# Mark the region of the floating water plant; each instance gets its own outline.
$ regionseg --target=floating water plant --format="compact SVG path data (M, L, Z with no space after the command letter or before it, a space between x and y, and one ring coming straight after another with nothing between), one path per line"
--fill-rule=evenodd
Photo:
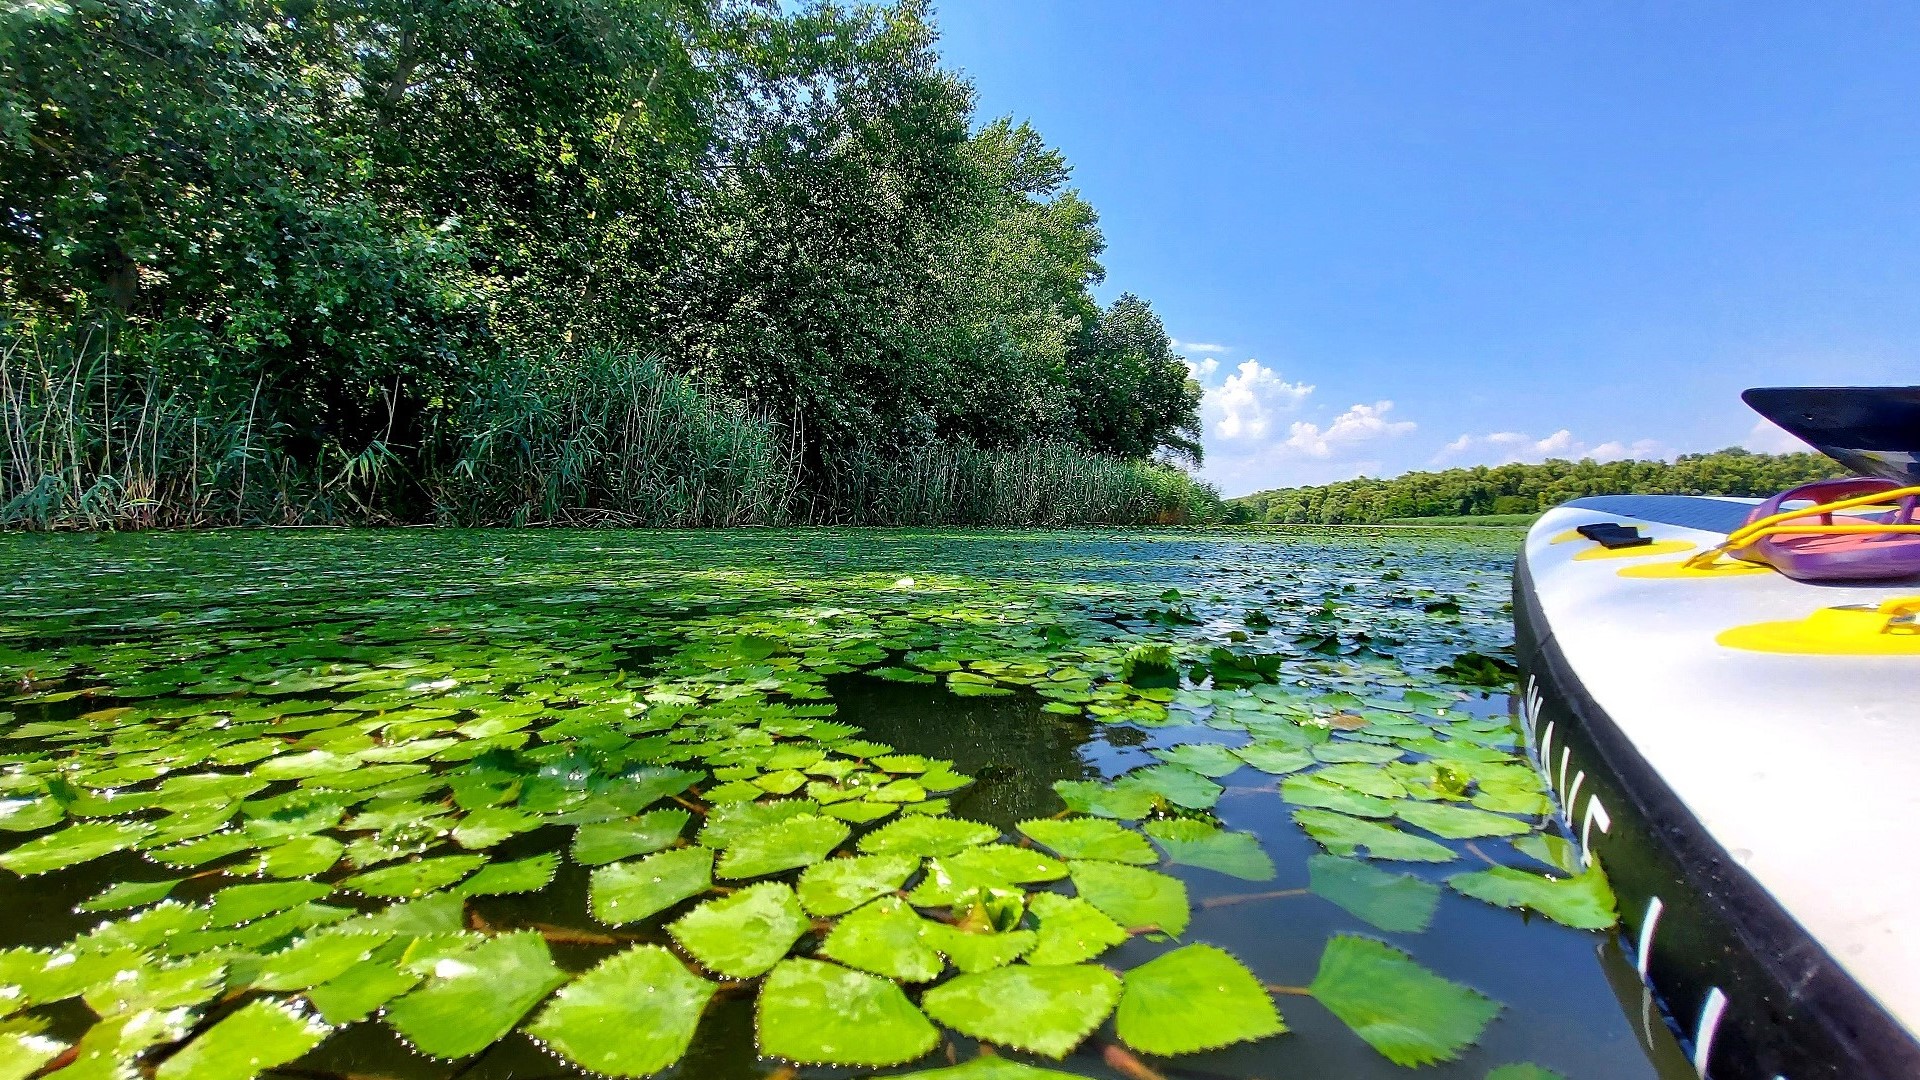
M1431 672L1462 651L1493 658L1505 639L1496 596L1452 581L1445 633L1423 637L1418 607L1352 593L1279 602L1252 559L1221 568L1182 556L1177 590L1127 564L1041 560L1010 581L941 554L940 544L1009 544L950 533L868 553L809 538L772 538L779 562L726 538L588 535L241 538L247 559L199 558L187 537L58 549L0 627L0 675L16 688L0 715L0 888L52 890L76 914L65 941L0 949L0 1075L31 1075L57 1061L86 1075L246 1078L289 1063L321 1074L340 1030L380 1024L414 1052L419 1075L530 1039L562 1070L650 1077L752 1018L754 1051L792 1063L881 1068L918 1062L929 1078L1031 1080L1058 1073L992 1056L931 1070L935 1048L976 1040L1040 1058L1194 1054L1285 1034L1274 993L1308 992L1391 1062L1447 1061L1476 1039L1499 1006L1394 948L1350 934L1315 943L1319 972L1267 970L1206 940L1221 919L1302 903L1380 933L1421 934L1442 902L1527 908L1583 930L1614 924L1605 878L1542 818L1553 805L1504 718L1471 712ZM933 714L885 732L885 711L841 709L872 687L1021 716L1005 752L942 740ZM1299 823L1300 837L1253 831L1235 815L1250 805ZM1494 838L1512 861L1534 860L1554 873L1458 861ZM1026 756L1042 735L1071 741L1044 773ZM1095 734L1126 757L1097 767L1080 750ZM1342 635L1336 652L1287 642L1310 631ZM968 736L987 748L1009 733L983 722Z

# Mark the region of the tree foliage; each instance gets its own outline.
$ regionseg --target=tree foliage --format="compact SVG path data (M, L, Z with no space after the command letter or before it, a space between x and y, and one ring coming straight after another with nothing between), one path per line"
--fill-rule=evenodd
M0 303L14 326L66 334L101 327L164 381L190 377L231 411L241 401L287 453L320 476L377 448L413 481L391 510L420 517L432 478L463 458L477 403L496 399L504 365L551 371L600 350L657 355L680 376L792 433L810 489L827 490L843 459L945 448L1006 451L1042 441L1128 459L1197 459L1197 395L1150 306L1129 294L1102 311L1090 291L1104 279L1097 215L1071 186L1067 162L1028 125L976 117L972 87L940 64L927 3L786 5L770 0L454 0L430 5L387 0L45 0L0 13Z
M1575 498L1600 494L1667 494L1766 497L1801 483L1839 475L1838 465L1821 455L1809 453L1772 455L1731 448L1710 453L1681 455L1674 462L1629 460L1611 462L1552 460L1538 464L1512 464L1409 473L1389 479L1360 478L1327 485L1263 491L1228 501L1229 521L1245 522L1339 524L1372 524L1396 518L1468 516L1538 512Z

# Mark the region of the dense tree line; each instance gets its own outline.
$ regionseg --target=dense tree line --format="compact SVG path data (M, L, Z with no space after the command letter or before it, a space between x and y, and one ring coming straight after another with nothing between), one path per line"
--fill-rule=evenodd
M1608 493L1711 495L1764 497L1808 481L1839 475L1839 467L1829 459L1814 453L1771 455L1732 448L1710 453L1682 455L1673 461L1625 460L1612 462L1553 460L1538 464L1512 464L1409 473L1386 479L1361 478L1327 485L1269 490L1228 501L1229 520L1239 522L1346 524L1372 524L1398 518L1534 513L1575 498Z
M207 416L245 412L244 456L265 431L286 475L372 477L354 499L396 517L423 517L479 437L498 456L502 387L579 386L613 353L653 357L715 404L775 425L792 448L804 493L847 489L846 471L937 449L1000 452L1041 444L1123 459L1198 460L1198 394L1148 303L1128 294L1102 309L1089 291L1103 280L1098 216L1072 187L1065 159L1026 124L978 119L970 86L939 64L926 0L885 5L729 0L92 0L9 5L0 17L0 300L12 340L113 351L106 363L193 394Z

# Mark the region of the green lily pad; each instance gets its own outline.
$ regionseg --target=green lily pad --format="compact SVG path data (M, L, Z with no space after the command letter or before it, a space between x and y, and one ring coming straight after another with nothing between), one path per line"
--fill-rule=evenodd
M948 906L959 902L976 889L1006 888L1018 885L1056 880L1066 876L1068 866L1058 860L1031 850L1004 844L990 844L967 849L954 855L928 860L925 878L910 893L908 899L916 905L924 907Z
M340 861L345 851L345 846L340 841L324 835L307 835L293 838L264 852L257 866L259 872L272 877L287 879L312 877L327 872Z
M870 802L862 798L825 805L821 811L824 815L854 824L865 824L882 819L901 809L898 805Z
M1196 944L1178 948L1127 972L1116 1019L1116 1031L1127 1045L1150 1054L1171 1055L1199 1052L1282 1033L1287 1030L1264 985L1228 953L1210 945Z
M1318 809L1304 809L1293 812L1294 821L1332 854L1349 856L1364 848L1369 857L1401 861L1446 862L1458 857L1450 848L1429 839L1404 833L1391 826Z
M1382 930L1401 933L1423 933L1430 924L1439 899L1439 887L1410 874L1385 871L1359 860L1317 853L1308 860L1311 891Z
M571 848L572 859L581 865L596 866L658 851L677 842L692 815L684 809L670 808L650 812L633 819L585 824L577 829Z
M1490 1071L1484 1080L1567 1080L1562 1074L1530 1063L1521 1063L1500 1066Z
M715 867L715 873L720 877L738 879L757 877L810 865L824 859L848 837L850 829L844 823L824 817L803 815L749 832L735 839L723 851Z
M1185 885L1177 879L1158 872L1142 868L1098 861L1075 861L1070 864L1070 876L1080 897L1129 930L1152 928L1177 937L1186 930L1190 914Z
M156 882L123 882L114 884L93 897L75 906L77 911L91 913L131 909L164 900L179 883L181 879L170 879Z
M25 1080L67 1050L68 1044L44 1034L45 1022L12 1020L0 1025L0 1080Z
M63 869L129 848L155 829L147 823L118 821L88 821L74 824L56 832L37 837L0 854L0 866L22 876L33 876Z
M356 966L330 981L307 991L305 996L329 1023L343 1025L359 1022L393 999L410 990L424 979L424 974L377 963L364 963Z
M697 896L713 887L713 852L703 847L676 848L630 862L621 862L595 870L587 889L588 901L593 910L593 917L610 926L622 926L662 912L690 896Z
M779 961L811 925L792 888L782 883L767 882L751 886L724 898L707 901L667 926L675 941L706 968L729 978L744 979L761 975Z
M705 1008L718 986L691 973L668 949L644 944L608 958L564 988L527 1028L527 1033L568 1061L599 1076L642 1077L661 1071L681 1059L688 1047Z
M1419 1066L1454 1060L1462 1050L1475 1042L1502 1006L1477 992L1433 974L1399 950L1367 938L1343 935L1331 939L1322 955L1319 970L1309 988L1313 995L1374 1049L1399 1066Z
M1203 776L1214 778L1224 777L1248 764L1229 748L1217 744L1191 743L1151 751L1153 755L1168 763L1186 768Z
M1313 773L1285 777L1280 786L1281 797L1288 802L1301 806L1334 811L1345 814L1370 818L1387 818L1392 816L1395 804L1390 800L1364 794L1330 782Z
M789 959L776 966L764 982L756 1006L759 1052L798 1063L850 1065L879 1067L912 1061L932 1050L939 1040L938 1031L893 982L871 975L808 959Z
M393 898L416 898L458 882L489 861L485 855L455 855L428 859L372 870L344 879L340 886L374 897Z
M1315 771L1312 775L1321 781L1366 795L1389 799L1404 798L1408 793L1405 785L1388 770L1373 764L1359 763L1330 764Z
M559 861L558 853L546 853L515 861L490 863L460 884L455 891L461 897L517 894L540 891L550 884L557 872Z
M1082 1080L1075 1075L1024 1064L1001 1056L984 1054L958 1065L897 1075L889 1080Z
M943 923L932 923L927 927L925 937L928 943L945 955L959 971L970 973L983 971L1011 964L1033 948L1039 938L1034 931L1014 929L997 932L986 930L970 930Z
M920 857L911 855L868 855L826 860L810 866L801 874L798 885L798 896L803 907L815 916L831 916L843 914L872 899L897 891L920 866Z
M1195 810L1203 810L1213 807L1225 790L1222 786L1193 770L1177 765L1159 765L1138 769L1126 775L1125 779L1159 795L1171 804Z
M474 1054L506 1035L523 1016L568 978L552 962L545 940L535 931L520 931L489 938L478 946L436 964L426 984L388 1004L384 1015L387 1022L419 1051L438 1058L459 1058Z
M1162 796L1137 780L1124 777L1108 784L1097 781L1056 781L1052 787L1071 811L1121 820L1138 820L1152 813L1162 800Z
M1233 751L1235 755L1256 769L1274 775L1282 775L1306 768L1317 762L1311 751L1290 744L1265 741L1257 741Z
M722 850L747 833L800 816L818 814L821 809L819 803L806 799L781 799L766 803L736 803L715 807L708 815L696 839L700 845Z
M1059 1058L1075 1048L1112 1012L1121 995L1121 980L1111 972L1093 965L1030 967L1021 965L962 975L925 993L921 1003L928 1015L949 1027L984 1041Z
M1555 878L1507 867L1493 867L1483 871L1459 874L1448 878L1448 885L1464 894L1497 906L1533 910L1565 925L1579 929L1600 930L1611 928L1617 921L1615 899L1607 879L1596 861L1585 870L1571 877Z
M1381 764L1397 760L1403 756L1404 752L1395 747L1369 743L1340 740L1317 745L1311 753L1320 762L1337 764L1350 763Z
M910 817L896 821L862 837L856 846L865 854L893 854L937 857L954 855L969 847L987 843L1000 837L999 831L992 826L961 819L933 817Z
M303 1015L290 1003L256 1000L245 1005L187 1044L181 1051L161 1064L154 1073L156 1080L251 1080L261 1073L296 1060L321 1043L331 1031L319 1018Z
M1127 940L1129 936L1125 929L1104 913L1085 900L1044 892L1033 895L1028 908L1038 925L1036 944L1025 956L1026 963L1033 965L1075 964L1090 959Z
M1520 852L1566 874L1577 874L1580 870L1580 861L1577 849L1571 841L1563 837L1546 833L1535 833L1512 840L1512 846Z
M946 969L941 954L927 941L927 932L933 924L919 916L910 905L896 897L882 897L842 917L821 945L820 954L847 965L907 983L931 981Z
M386 935L322 933L305 939L286 949L263 958L251 981L259 989L284 991L305 990L337 978L368 958L388 940Z
M59 802L49 797L0 800L0 831L27 832L47 828L61 821L66 812Z
M215 927L229 927L243 925L263 916L286 910L331 894L333 886L307 881L232 886L218 892L211 897L208 925Z
M97 1015L108 1016L129 1011L174 1009L202 1005L225 990L226 961L221 956L204 956L170 964L145 959L127 964L110 979L91 986L81 996Z
M1402 801L1395 803L1395 814L1403 821L1447 839L1464 840L1484 837L1520 835L1532 831L1531 825L1511 817L1473 808L1436 803Z
M485 807L468 812L451 831L452 838L463 848L482 849L494 846L517 834L540 827L545 822L541 816L505 807Z
M1095 859L1140 865L1150 865L1158 861L1151 847L1139 833L1102 818L1070 818L1066 819L1038 819L1020 823L1018 830L1062 857L1070 859Z
M1193 819L1161 819L1146 823L1144 830L1165 850L1172 863L1209 869L1245 880L1264 881L1274 879L1276 871L1272 861L1253 834L1228 831Z

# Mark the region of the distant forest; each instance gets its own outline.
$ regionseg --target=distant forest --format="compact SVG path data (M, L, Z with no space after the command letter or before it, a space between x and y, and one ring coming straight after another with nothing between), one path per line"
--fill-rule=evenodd
M1199 393L1146 300L1095 301L1105 240L1062 155L1026 124L978 115L973 87L941 62L926 0L851 4L762 0L530 0L518 4L387 1L275 3L95 1L8 5L0 15L0 525L49 528L344 522L622 524L1182 522L1217 517L1219 497L1179 466L1199 460Z
M1815 453L1772 455L1732 448L1709 453L1682 455L1673 462L1632 460L1610 462L1553 460L1538 464L1513 464L1408 473L1388 479L1360 478L1327 485L1270 490L1228 500L1228 521L1241 523L1377 524L1390 519L1534 513L1574 498L1607 493L1714 495L1765 497L1807 481L1840 475L1839 465Z

